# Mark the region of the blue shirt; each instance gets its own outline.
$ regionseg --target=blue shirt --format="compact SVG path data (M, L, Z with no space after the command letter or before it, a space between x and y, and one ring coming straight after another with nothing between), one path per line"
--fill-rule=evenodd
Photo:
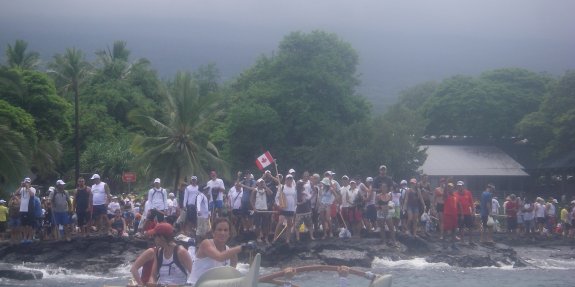
M489 209L488 204L491 204L492 199L492 195L489 191L485 191L481 194L480 205L480 213L482 217L485 216L487 216L489 213Z

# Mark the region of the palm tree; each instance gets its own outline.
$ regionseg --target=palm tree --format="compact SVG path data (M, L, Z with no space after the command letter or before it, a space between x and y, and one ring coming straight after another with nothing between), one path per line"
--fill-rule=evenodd
M6 53L7 65L12 68L27 69L34 69L40 64L39 55L37 52L28 52L26 51L28 44L26 41L20 40L16 40L14 46L9 44L5 52Z
M54 62L49 64L49 72L55 75L56 81L65 93L71 90L74 95L75 121L74 125L75 157L75 180L77 181L80 175L80 167L79 163L80 157L79 126L79 85L89 76L90 67L89 63L85 61L83 53L81 50L75 48L69 49L69 47L64 55L56 54L54 57Z
M24 135L22 133L12 130L7 126L3 124L0 124L0 143L0 183L3 183L10 179L21 179L27 172L29 167L28 162L29 154L29 147Z
M169 92L165 94L167 103L165 110L166 119L157 119L147 115L132 116L148 134L135 136L133 148L138 158L137 162L145 166L149 175L162 176L168 180L172 179L176 188L182 174L194 174L202 178L207 178L207 168L217 169L225 176L229 175L226 162L221 159L217 148L208 138L208 132L214 120L222 111L218 106L219 96L215 93L204 96L199 95L197 86L190 73L183 73L179 72L176 76Z
M149 64L149 61L145 59L139 59L135 62L131 63L129 61L130 51L126 48L127 44L125 41L115 41L112 46L112 48L108 47L104 50L98 50L96 54L98 58L98 63L101 67L100 70L106 78L118 80L126 79L130 74L134 66L139 65L145 65Z

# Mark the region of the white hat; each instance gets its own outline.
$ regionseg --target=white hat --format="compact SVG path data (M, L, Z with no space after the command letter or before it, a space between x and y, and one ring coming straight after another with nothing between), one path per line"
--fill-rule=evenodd
M257 183L263 182L265 181L261 178L257 180Z
M191 176L191 180L197 180L198 179L197 176Z
M286 180L288 178L292 178L294 177L290 174L287 174L286 176Z
M296 171L292 168L290 169L289 169L288 173L295 173Z
M367 177L366 180L366 182L373 182L373 178L371 177Z
M47 189L51 192L54 191L55 191L55 187L51 186Z
M101 179L100 178L99 174L93 174L93 177L92 175L91 180L97 179Z
M174 193L169 193L168 196L171 197L175 197Z
M271 174L271 171L270 170L266 170L265 173L266 174Z
M161 183L161 180L158 178L157 177L154 181L154 183Z
M56 184L59 185L65 185L65 182L62 180L57 180Z
M459 186L463 186L464 184L464 182L462 181L458 181L457 184Z
M0 199L0 205L2 203L6 203L6 201L2 199L1 201Z
M407 181L405 180L401 180L400 185L407 185Z
M31 179L28 177L27 176L24 180L24 182L31 183Z
M387 169L386 165L380 165L379 170L383 170L383 169L387 170Z
M337 173L327 170L329 171L327 171L323 174L327 174L331 176L335 175Z
M574 200L570 202L572 203L570 204L575 204L575 200Z
M349 177L347 175L343 175L345 176L342 176L342 180L349 180Z
M553 199L552 202L556 204L558 203L557 199Z

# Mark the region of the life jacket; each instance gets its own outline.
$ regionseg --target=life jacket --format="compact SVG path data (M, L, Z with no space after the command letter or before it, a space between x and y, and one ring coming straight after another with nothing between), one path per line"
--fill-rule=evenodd
M185 267L183 266L178 257L178 249L182 246L178 244L174 248L173 254L172 256L173 260L173 264L174 264L187 276L189 275ZM156 280L158 280L160 275L159 272L162 265L163 259L164 258L163 253L163 248L159 247L156 251L156 255L157 265L156 272L157 276Z

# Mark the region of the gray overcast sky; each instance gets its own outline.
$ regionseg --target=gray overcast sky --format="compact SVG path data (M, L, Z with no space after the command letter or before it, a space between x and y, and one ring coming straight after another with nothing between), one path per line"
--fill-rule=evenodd
M215 62L221 70L223 79L230 79L252 64L259 55L271 53L286 34L293 31L309 31L318 29L336 33L344 40L350 42L360 55L361 93L367 96L380 108L394 100L400 90L425 81L438 80L457 74L475 75L483 71L504 67L522 67L535 71L561 75L568 69L575 69L575 0L480 0L358 1L322 0L307 1L237 0L184 1L168 0L104 0L92 1L70 0L0 0L0 48L19 39L28 40L30 49L40 52L45 60L69 47L81 47L91 58L95 50L104 48L116 40L126 40L133 57L147 57L162 76L170 76L179 70L195 70L199 65Z

